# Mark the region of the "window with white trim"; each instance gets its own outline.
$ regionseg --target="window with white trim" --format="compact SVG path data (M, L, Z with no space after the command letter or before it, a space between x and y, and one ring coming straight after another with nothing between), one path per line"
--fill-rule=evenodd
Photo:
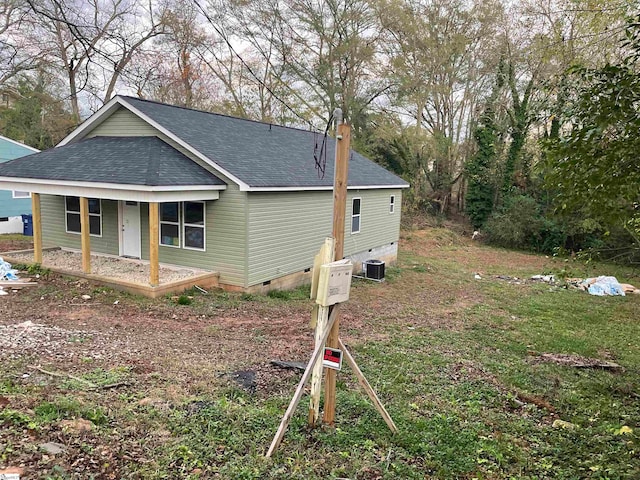
M12 198L17 199L31 198L31 193L29 192L12 190Z
M351 234L359 233L361 225L361 198L353 198L352 203L352 207L351 230Z
M184 248L188 249L205 250L205 202L188 201L183 203L183 228Z
M180 206L179 202L170 202L166 203L161 203L159 206L160 226L159 224L160 245L169 246L179 248L180 246Z
M395 195L390 195L389 213L392 214L395 212Z
M73 197L67 196L65 199L65 213L66 233L81 233L80 206L80 201L79 197ZM89 227L90 235L93 236L101 237L102 217L101 200L94 198L88 198L89 222Z

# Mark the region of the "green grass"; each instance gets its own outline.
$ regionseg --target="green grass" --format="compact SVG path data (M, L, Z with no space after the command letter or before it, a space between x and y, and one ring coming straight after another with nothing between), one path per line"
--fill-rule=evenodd
M441 237L450 256L438 258L403 252L399 266L387 269L387 283L355 282L354 292L386 295L383 308L368 311L361 331L376 330L366 342L353 330L351 350L400 430L394 436L362 392L347 367L339 374L336 428L309 429L306 424L307 397L299 405L279 450L271 460L263 458L300 376L284 377L282 388L252 395L234 387L216 385L214 393L189 393L160 404L139 404L140 398L150 395L145 389L164 391L172 386L163 373L145 379L145 386L120 391L118 396L104 397L71 381L58 382L62 393L47 387L22 387L11 372L20 371L19 365L1 366L0 394L19 399L38 398L28 409L17 402L0 412L0 424L18 430L49 425L71 417L91 419L101 440L122 443L122 451L136 450L145 460L122 463L119 478L348 479L625 479L640 478L640 304L639 296L598 298L582 292L544 285L515 285L487 276L479 282L456 259L466 253L454 238ZM194 294L193 303L183 308L214 315L218 310L239 308L251 301L260 313L308 307L308 289L301 288L292 292L263 295L211 292L207 295ZM536 361L533 352L574 354L611 360L625 367L621 372L575 368ZM134 374L127 369L95 370L81 376L99 386L130 379ZM600 265L584 267L571 262L572 272L595 274L612 272L624 281L632 275L628 269ZM257 345L271 341L267 332L257 327L242 333ZM203 333L210 336L224 336L224 326L210 325ZM503 274L522 276L526 266L511 269L506 261ZM576 429L555 428L555 419L576 424Z

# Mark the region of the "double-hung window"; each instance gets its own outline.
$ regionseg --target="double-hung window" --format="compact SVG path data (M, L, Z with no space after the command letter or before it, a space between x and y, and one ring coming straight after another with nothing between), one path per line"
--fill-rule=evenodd
M395 195L391 195L390 198L389 209L389 213L392 214L395 212Z
M184 248L189 249L205 250L205 206L204 202L183 202L183 221L184 243Z
M160 245L169 246L179 248L180 246L180 202L169 202L167 203L161 203L159 207L160 222Z
M81 233L80 205L80 201L79 197L71 197L67 196L65 199L65 213L66 233ZM91 236L101 236L102 218L101 200L94 198L88 198L89 222L89 230Z
M359 233L361 226L361 198L353 198L352 203L352 207L351 230L351 234Z
M189 249L200 250L205 250L205 203L197 201L191 202L170 202L160 204L159 214L160 232L160 244L166 246Z

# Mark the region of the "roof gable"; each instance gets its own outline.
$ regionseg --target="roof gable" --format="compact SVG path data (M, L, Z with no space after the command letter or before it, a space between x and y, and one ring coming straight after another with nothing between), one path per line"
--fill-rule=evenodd
M93 122L100 122L100 115L110 115L120 104L134 113L174 141L239 185L241 190L308 190L331 189L333 182L335 139L327 138L326 153L326 169L323 176L315 168L314 152L317 156L322 136L313 132L173 106L136 98L118 96L64 140L60 145L71 142L85 131L89 131ZM373 188L408 187L405 181L356 152L352 151L349 168L349 188Z

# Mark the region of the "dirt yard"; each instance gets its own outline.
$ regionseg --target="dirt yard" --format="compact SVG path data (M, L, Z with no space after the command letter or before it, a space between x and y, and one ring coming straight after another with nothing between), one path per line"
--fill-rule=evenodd
M250 392L251 400L239 400L261 412L257 418L242 416L240 422L260 422L265 411L271 412L266 426L255 430L269 439L301 373L271 366L270 359L305 362L313 348L313 333L309 326L310 303L303 288L288 294L259 296L211 292L207 295L194 293L191 305L178 305L174 297L151 300L93 286L85 281L51 274L34 286L0 298L0 414L0 468L19 468L25 479L52 478L333 478L340 475L340 457L302 467L298 477L293 466L278 468L258 460L269 443L252 437L249 455L254 474L241 476L233 458L232 440L219 438L218 467L198 457L197 446L189 447L176 425L163 424L162 417L172 418L185 407L187 416L201 413L199 401L209 409L212 400L228 394L229 389L243 388ZM423 332L461 333L469 330L468 316L481 308L492 294L486 282L501 286L502 282L494 277L502 274L525 277L558 267L551 258L484 248L445 230L405 232L400 244L401 265L388 269L388 281L380 284L357 281L340 321L343 340L366 358L368 345L385 345L400 333L407 336ZM364 466L349 460L351 478L414 478L410 459L400 461L397 472L409 469L407 474L390 474L391 456L385 470L374 461ZM464 477L478 471L479 467L445 470ZM355 381L346 379L340 388L356 391ZM56 453L45 445L52 441L62 449ZM524 292L527 285L502 286ZM404 406L419 404L408 398ZM296 455L294 446L284 456ZM235 393L228 397L232 403L238 400ZM368 475L362 468L381 473ZM407 381L421 383L422 376ZM293 432L305 428L296 423ZM434 470L433 476L447 478ZM295 445L298 433L290 441Z

